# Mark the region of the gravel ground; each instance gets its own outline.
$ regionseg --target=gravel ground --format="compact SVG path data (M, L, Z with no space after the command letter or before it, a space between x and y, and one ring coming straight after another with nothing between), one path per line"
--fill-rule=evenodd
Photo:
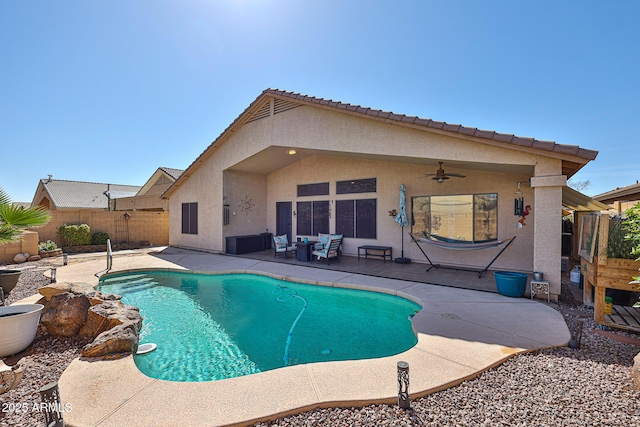
M592 310L577 303L564 283L560 303L550 303L551 307L561 312L570 326L578 319L585 321L581 349L557 348L515 356L501 365L455 387L412 401L410 410L403 410L393 405L374 405L358 408L319 409L265 423L257 423L255 427L278 426L514 426L640 426L640 391L633 390L630 372L634 356L640 352L640 347L608 338L597 333ZM20 356L26 372L19 386L0 397L0 426L35 426L44 424L44 414L31 409L40 402L38 391L41 387L57 379L72 360L78 356L85 340L53 337L39 331L34 343L20 355L2 359L8 364L14 364ZM33 294L50 280L42 275L45 263L41 261L20 265L24 269L17 286L8 299L8 303ZM640 334L618 330L612 330L617 336L640 340Z

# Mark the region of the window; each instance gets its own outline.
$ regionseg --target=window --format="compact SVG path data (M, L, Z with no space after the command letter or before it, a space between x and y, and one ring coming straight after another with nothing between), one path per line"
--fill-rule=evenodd
M377 216L377 199L358 199L356 200L336 200L336 234L342 234L346 237L367 238L375 239L377 236L376 230Z
M350 194L372 192L377 192L377 184L376 178L372 178L368 179L351 180L343 181L336 181L336 194Z
M497 193L490 194L435 196L418 196L412 198L412 215L411 219L412 233L420 235L424 232L447 241L472 242L481 242L497 240Z
M198 202L193 202L191 203L182 203L182 234L198 234Z
M297 202L296 209L296 226L297 234L302 235L316 235L320 233L329 234L329 201L314 201L312 202Z
M325 195L329 195L329 181L324 183L304 184L297 185L297 197L310 196Z

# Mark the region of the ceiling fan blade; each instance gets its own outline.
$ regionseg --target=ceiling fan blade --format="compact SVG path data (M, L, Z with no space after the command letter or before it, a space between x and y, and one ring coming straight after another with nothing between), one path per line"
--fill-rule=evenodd
M445 175L453 177L465 178L465 175L464 175L457 173L449 173L445 174Z

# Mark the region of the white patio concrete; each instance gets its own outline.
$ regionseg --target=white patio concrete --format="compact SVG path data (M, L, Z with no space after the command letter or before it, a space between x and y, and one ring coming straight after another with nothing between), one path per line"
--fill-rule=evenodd
M322 282L326 285L367 289L404 296L421 303L424 309L414 317L413 323L418 335L418 343L414 348L395 356L365 360L299 365L228 380L197 383L180 383L149 378L138 371L131 356L118 360L102 361L75 359L58 380L63 403L70 403L72 410L63 414L67 426L114 426L133 425L174 426L178 425L201 426L244 425L318 407L363 405L373 403L397 403L397 361L407 361L410 366L410 393L412 399L449 387L476 376L517 353L567 344L571 336L562 316L556 311L542 303L523 298L509 298L496 294L397 280L377 278L356 274L177 249L167 248L161 252L145 254L130 253L114 256L112 272L146 268L187 269L205 272L262 272L310 283ZM93 274L106 269L106 260L103 256L78 262L72 258L67 266L58 268L58 282L82 282L97 284L99 279Z

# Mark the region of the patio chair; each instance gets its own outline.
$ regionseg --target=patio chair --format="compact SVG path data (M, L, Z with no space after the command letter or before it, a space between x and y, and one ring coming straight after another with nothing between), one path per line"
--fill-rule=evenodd
M283 254L287 260L289 252L296 252L296 246L289 246L288 238L286 234L279 236L273 236L274 246L274 258L279 254Z
M340 257L340 247L343 236L342 234L338 235L332 235L327 244L323 246L323 248L312 251L312 256L316 256L319 261L322 257L327 260L327 264L329 264L329 260L333 258L337 258L338 262Z

